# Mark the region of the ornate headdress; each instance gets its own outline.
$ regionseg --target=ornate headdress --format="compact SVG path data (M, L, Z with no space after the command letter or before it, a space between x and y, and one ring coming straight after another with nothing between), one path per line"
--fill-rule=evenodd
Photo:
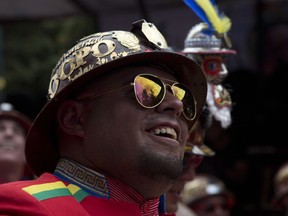
M231 123L232 100L229 92L221 83L228 74L225 64L221 61L223 60L222 54L236 54L236 51L232 49L232 44L227 34L230 29L232 24L230 19L222 13L220 13L214 1L215 0L183 0L188 7L192 9L203 22L192 27L186 37L182 53L200 63L207 77L208 82L207 105L210 111L216 120L220 122L223 128L227 128Z

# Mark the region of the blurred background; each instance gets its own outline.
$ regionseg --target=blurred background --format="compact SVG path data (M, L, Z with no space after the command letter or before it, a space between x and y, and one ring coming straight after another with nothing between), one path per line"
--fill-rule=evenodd
M216 0L219 9L232 20L232 26L229 35L237 55L229 56L227 60L228 75L223 84L230 90L233 102L232 118L233 124L227 129L222 129L218 122L214 122L211 128L207 131L206 144L216 151L216 156L204 159L197 172L209 172L223 180L236 197L236 204L233 215L252 215L256 216L279 215L270 204L274 194L273 178L278 168L288 160L287 125L288 121L287 112L288 51L288 0ZM165 36L171 47L180 51L184 46L184 40L190 28L201 21L181 0L50 0L0 0L0 100L12 103L18 110L23 112L30 117L34 118L46 101L46 95L51 71L62 54L76 42L81 37L95 32L120 29L129 30L133 21L144 19L155 24Z

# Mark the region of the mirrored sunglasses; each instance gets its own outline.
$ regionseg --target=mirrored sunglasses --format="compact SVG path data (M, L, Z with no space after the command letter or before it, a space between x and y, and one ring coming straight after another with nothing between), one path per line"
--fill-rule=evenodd
M133 84L135 96L137 100L140 105L146 108L154 108L158 106L164 99L166 95L167 90L167 86L171 88L171 93L179 100L183 103L183 108L182 112L186 119L190 121L194 119L196 115L196 102L192 93L190 89L184 85L168 79L160 78L154 75L148 74L140 74L135 77ZM174 82L172 85L166 84L160 79L166 80L164 81Z
M119 90L125 88L129 86L133 86L135 95L137 101L142 107L147 108L154 108L158 106L164 99L166 95L167 90L167 86L171 88L171 93L179 100L183 103L183 108L182 112L187 120L191 121L195 118L196 114L196 101L190 89L184 85L168 79L160 78L154 75L150 74L139 74L134 78L134 82L122 87L99 95L95 95L79 99L81 101L85 101L105 95ZM172 85L166 84L160 79L166 80L164 81L174 82Z

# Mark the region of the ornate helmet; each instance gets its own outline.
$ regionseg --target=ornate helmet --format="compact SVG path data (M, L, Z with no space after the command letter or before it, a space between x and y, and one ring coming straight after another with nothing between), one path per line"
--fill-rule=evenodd
M9 119L13 120L17 122L22 126L25 131L25 134L27 134L32 123L32 121L25 115L15 110L12 104L5 102L4 102L0 104L0 119Z
M228 191L223 182L214 176L210 175L197 175L194 180L187 182L184 187L181 197L182 201L187 205L192 205L197 202L200 201L205 198L210 196L221 195L225 196L228 200L229 204L233 205L234 201L234 198L232 194Z
M207 23L202 22L192 27L187 35L185 40L184 43L184 48L182 52L187 54L190 53L195 54L193 53L200 54L236 54L236 51L231 49L232 45L232 44L229 37L228 37L227 33L220 34L216 32L211 33L209 30L209 27Z
M197 104L197 117L198 117L205 103L207 90L207 80L200 67L192 60L180 54L170 51L164 37L152 23L148 23L144 19L134 23L131 31L112 31L93 34L83 38L62 56L52 72L48 92L48 101L35 119L27 138L26 149L26 157L29 165L36 175L40 175L44 172L53 172L60 157L56 144L56 134L55 130L56 114L58 108L62 102L91 80L95 79L116 69L138 63L153 64L161 64L169 68L174 72L178 80L188 86L193 91Z

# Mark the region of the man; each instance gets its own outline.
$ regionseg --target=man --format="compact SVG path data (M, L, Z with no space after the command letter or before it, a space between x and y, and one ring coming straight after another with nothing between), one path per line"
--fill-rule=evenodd
M199 66L192 60L182 55L166 50L168 47L163 36L152 23L141 20L134 23L131 31L115 31L93 34L82 39L62 56L52 72L48 93L48 101L35 120L27 137L26 154L29 165L39 178L34 181L11 184L0 187L0 214L11 215L124 215L166 215L165 212L158 212L159 198L174 182L182 171L184 150L190 130L201 113L206 97L207 81Z
M25 145L25 138L29 128L31 124L31 120L25 115L15 110L14 109L12 104L4 102L0 104L0 184L16 181L23 180L27 178L32 178L32 176L28 169L26 165L25 155L24 151Z

